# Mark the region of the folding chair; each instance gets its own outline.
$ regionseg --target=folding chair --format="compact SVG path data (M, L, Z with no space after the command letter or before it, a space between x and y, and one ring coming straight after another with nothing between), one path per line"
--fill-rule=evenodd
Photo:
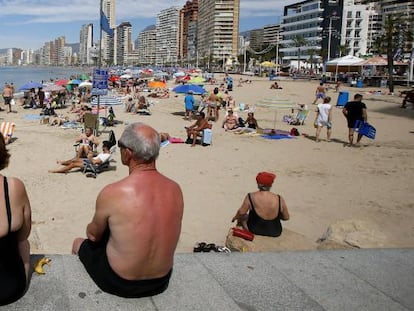
M13 122L7 122L5 121L1 123L0 127L0 131L2 134L4 138L5 144L11 143L9 142L11 141L14 131L15 127L15 123Z
M112 159L112 155L115 153L116 149L116 145L114 145L109 149L110 154L109 158L106 161L99 164L95 164L89 163L85 165L84 166L83 173L87 175L85 176L88 177L96 178L98 174L105 170L106 170L110 167L110 163Z

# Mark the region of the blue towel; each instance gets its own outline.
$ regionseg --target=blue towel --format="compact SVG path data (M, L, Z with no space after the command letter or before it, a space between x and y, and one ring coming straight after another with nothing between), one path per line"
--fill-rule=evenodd
M43 116L35 114L26 114L24 117L25 120L39 120L43 118Z
M287 135L262 135L260 136L266 139L278 140L279 139L291 139L294 137Z

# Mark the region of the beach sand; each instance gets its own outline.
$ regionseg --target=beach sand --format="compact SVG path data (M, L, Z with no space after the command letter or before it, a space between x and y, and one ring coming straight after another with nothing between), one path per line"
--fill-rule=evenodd
M332 142L325 142L326 133L323 129L320 144L314 141L315 131L313 124L315 106L311 106L318 81L302 81L280 80L281 90L269 90L271 82L266 79L254 77L252 83L237 87L239 76L235 75L233 95L236 101L255 106L255 115L261 127L289 130L294 126L282 122L282 116L291 110L275 110L255 105L265 98L287 99L309 105L311 112L304 125L296 126L302 135L293 139L269 140L256 136L235 134L221 129L224 111L220 110L220 120L213 125L213 144L207 147L197 146L193 148L186 144L170 144L162 148L157 163L158 170L180 184L184 193L185 209L178 252L191 252L195 242L202 241L223 245L229 229L234 225L230 221L247 193L256 190L255 176L260 171L271 171L278 174L272 191L283 196L289 208L291 219L282 225L308 241L308 248L317 248L316 242L326 231L329 226L337 222L363 222L370 232L358 237L365 247L414 247L414 193L412 189L414 173L414 109L399 109L402 99L397 96L364 94L377 88L344 88L352 97L357 92L362 93L368 108L368 121L377 128L377 138L373 140L363 138L361 147L346 147L347 131L346 121L339 108L334 108ZM85 229L92 217L97 194L106 185L127 176L127 168L121 164L119 149L114 155L113 170L103 172L95 179L86 177L80 170L65 174L49 174L48 170L57 167L56 160L68 159L74 156L73 142L81 131L40 124L39 120L28 120L26 115L39 114L40 110L26 110L14 105L17 113L7 114L1 111L0 118L16 123L15 140L8 146L12 156L8 168L2 171L4 175L19 177L25 182L32 207L33 224L30 240L33 253L70 253L73 238L85 235ZM184 127L191 122L183 120L183 95L176 96L172 91L170 99L153 99L152 116L133 115L123 112L123 107L115 106L116 119L124 122L112 128L118 139L126 124L139 120L175 137L186 138ZM331 89L329 93L335 106L338 94ZM103 132L100 140L106 140L109 133ZM238 112L244 119L248 112ZM293 239L291 249L297 249ZM206 85L208 91L214 86Z

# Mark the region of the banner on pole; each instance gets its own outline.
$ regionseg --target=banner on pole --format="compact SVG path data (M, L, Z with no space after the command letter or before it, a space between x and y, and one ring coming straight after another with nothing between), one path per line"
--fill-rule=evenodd
M108 93L108 80L109 76L108 74L108 70L96 69L94 69L93 74L93 83L91 93L93 95L107 95Z

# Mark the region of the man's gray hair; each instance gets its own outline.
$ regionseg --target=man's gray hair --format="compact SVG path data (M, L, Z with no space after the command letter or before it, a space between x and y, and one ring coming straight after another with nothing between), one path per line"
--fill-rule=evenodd
M159 154L160 146L160 136L157 131L145 124L140 122L136 122L131 124L126 127L119 140L129 149L131 150L135 159L146 163L151 162L156 160ZM145 127L152 129L150 132L141 130Z

